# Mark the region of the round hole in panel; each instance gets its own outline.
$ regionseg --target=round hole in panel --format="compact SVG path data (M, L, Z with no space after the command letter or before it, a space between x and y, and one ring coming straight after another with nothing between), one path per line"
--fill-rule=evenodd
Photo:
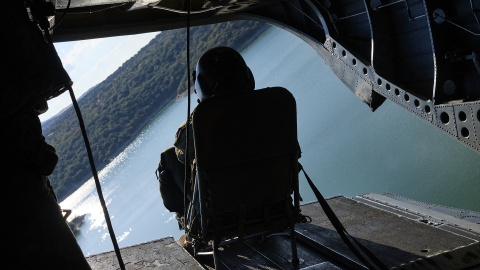
M337 46L336 42L333 42L332 47L335 49Z
M443 111L440 115L440 119L443 124L448 124L449 122L449 117L448 113L444 112Z
M345 57L346 57L346 51L344 50L342 50L342 56Z
M377 81L378 85L381 86L382 84L382 80L379 78Z
M352 63L355 67L357 63L356 59L352 59Z
M425 107L425 111L428 115L431 111L431 109L429 105L426 105Z
M461 134L464 138L468 138L469 136L469 130L465 127L464 126L461 130Z
M390 84L387 83L386 86L386 88L389 92L391 89L391 88Z
M398 97L400 94L400 93L399 89L395 88L395 93Z
M467 118L467 116L465 112L464 111L460 111L458 115L460 121L465 122Z
M407 101L408 102L410 98L408 94L405 94L404 97L405 101Z
M416 99L414 101L414 105L418 108L420 106L420 102Z
M367 75L368 71L367 68L363 68L363 74L366 75Z

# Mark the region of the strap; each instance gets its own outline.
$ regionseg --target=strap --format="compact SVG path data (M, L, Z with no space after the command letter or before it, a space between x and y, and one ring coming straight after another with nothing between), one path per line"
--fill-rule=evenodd
M238 242L242 242L243 240L244 233L246 220L246 207L245 203L241 203L243 204L240 204L239 212L239 216L238 233Z
M126 270L115 235L106 204L105 202L98 175L95 165L93 155L88 138L80 108L76 100L72 86L67 86L68 90L70 94L73 105L78 118L79 124L84 141L89 161L96 187L98 196L102 207L105 219L114 249L116 255L118 260L119 264L121 270Z
M303 172L310 186L322 208L336 230L344 242L355 255L367 268L372 269L388 269L388 267L381 262L374 254L349 234L344 227L319 191L315 186L312 181L306 173L301 164L299 163L299 167ZM363 252L368 258L368 259L361 253Z

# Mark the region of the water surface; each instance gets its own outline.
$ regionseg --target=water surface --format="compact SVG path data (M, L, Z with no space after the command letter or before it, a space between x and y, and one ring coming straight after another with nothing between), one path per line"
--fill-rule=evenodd
M388 100L374 113L349 90L344 86L312 48L293 35L280 29L271 28L242 53L256 79L256 87L281 86L290 89L297 101L299 142L303 152L300 161L325 197L341 194L350 197L367 193L391 192L421 201L480 211L479 187L480 171L480 155ZM173 145L175 132L187 114L187 102L185 97L172 103L153 119L133 143L100 173L102 186L119 244L122 247L171 235L177 238L182 234L172 214L163 207L154 173L162 150ZM87 214L86 220L77 239L85 254L92 254L113 249L92 179L60 204L65 208L74 209L73 215ZM302 175L300 179L301 194L305 202L313 201L314 197Z

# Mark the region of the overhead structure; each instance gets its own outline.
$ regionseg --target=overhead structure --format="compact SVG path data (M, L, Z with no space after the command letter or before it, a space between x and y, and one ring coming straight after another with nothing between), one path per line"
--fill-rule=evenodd
M480 152L480 49L480 2L472 0L453 1L429 0L306 0L279 1L271 0L222 1L190 0L192 25L201 25L234 20L261 20L292 32L313 47L346 86L374 111L387 98L463 143L475 151ZM158 1L148 0L74 0L56 0L55 4L55 15L50 22L52 26L65 13L63 21L52 31L53 41L65 41L141 33L186 27L186 19L189 1L165 0Z

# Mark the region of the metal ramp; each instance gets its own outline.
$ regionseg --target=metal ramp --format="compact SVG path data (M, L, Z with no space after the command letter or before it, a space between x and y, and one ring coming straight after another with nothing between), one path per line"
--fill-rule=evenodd
M379 207L387 211L393 211L411 218L434 226L470 237L480 241L480 213L472 211L421 202L403 197L392 193L385 193L383 194L367 194L355 197L355 200L374 206Z
M374 253L391 269L480 269L480 224L476 218L480 217L479 213L417 202L392 194L368 194L351 199L339 196L328 199L330 205L349 233ZM298 238L298 253L302 263L296 269L310 270L315 269L365 269L342 241L324 214L319 204L316 202L302 205L302 213L313 218L310 224L299 224L295 226ZM291 258L290 240L288 235L275 235L266 239L254 238L221 247L219 254L221 262L226 269L272 270L279 269L294 269L289 262ZM171 238L165 238L121 249L127 269L213 269L211 256L199 256L197 261ZM114 252L108 252L87 257L92 269L118 269Z
M120 249L125 265L126 269L130 270L145 269L166 269L185 270L204 269L196 260L171 237L164 238L126 247ZM87 260L93 270L115 270L119 269L118 261L114 251L110 251L89 256Z

